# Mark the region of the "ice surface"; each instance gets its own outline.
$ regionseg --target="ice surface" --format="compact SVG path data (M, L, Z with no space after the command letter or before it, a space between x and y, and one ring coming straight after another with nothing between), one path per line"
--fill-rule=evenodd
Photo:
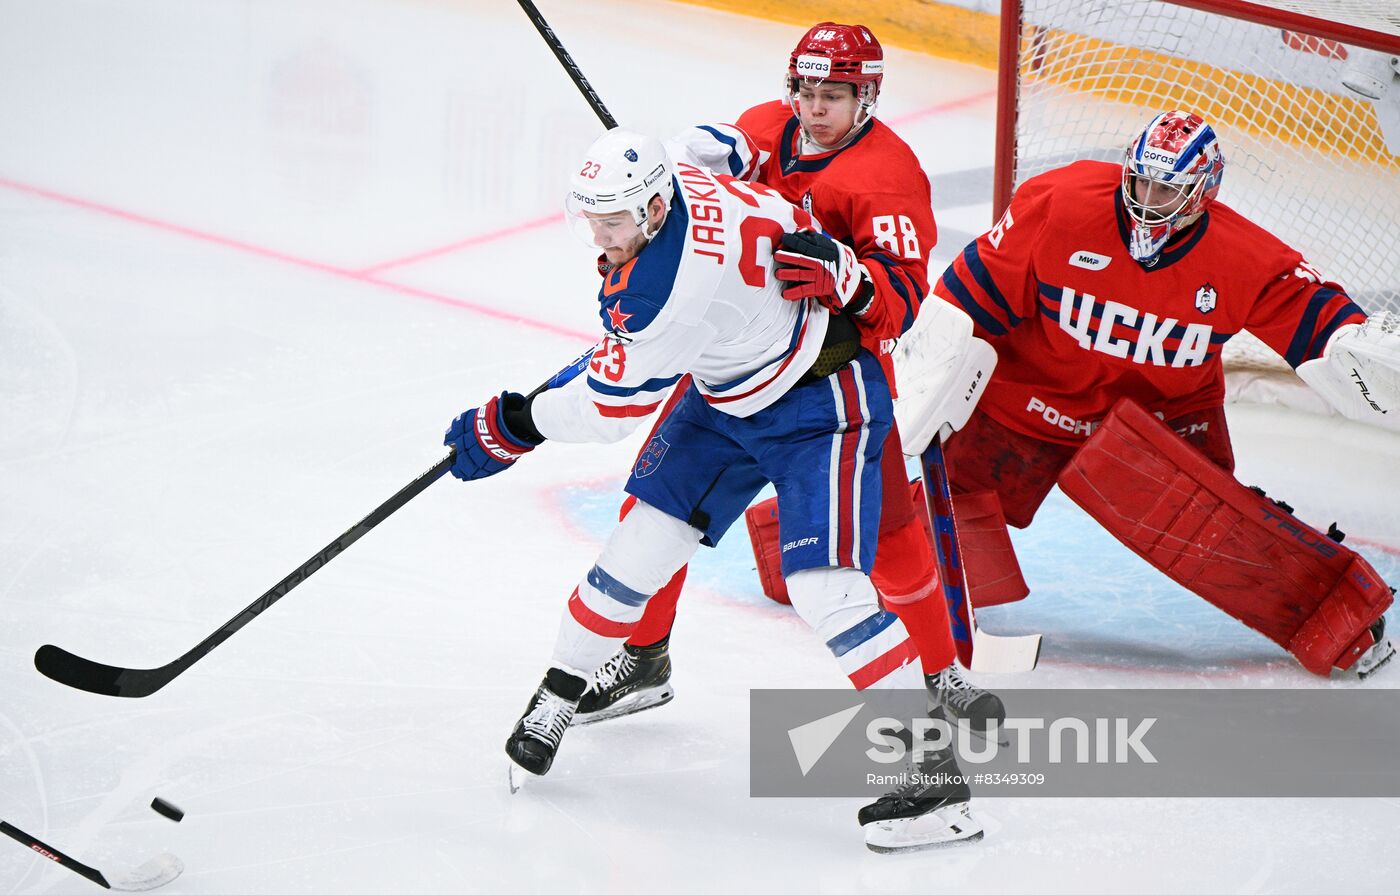
M1395 889L1397 800L980 800L987 840L952 852L890 857L867 853L854 821L858 800L755 800L748 797L747 688L840 686L836 666L790 611L762 598L742 531L696 562L674 638L677 701L659 711L571 732L551 775L510 796L501 744L544 670L562 604L614 521L620 485L636 447L545 446L509 475L470 485L443 480L156 696L122 701L66 690L33 672L33 650L50 642L103 662L149 667L175 658L443 454L440 434L454 415L506 387L527 391L583 349L596 323L591 255L556 222L567 165L598 131L597 121L520 12L511 3L226 0L0 0L0 639L0 808L6 818L102 868L170 848L189 865L171 893L617 891L647 884L683 891L1036 891L1317 891L1341 878L1353 892ZM1353 687L1310 677L1277 649L1151 572L1055 494L1034 527L1015 537L1033 597L983 615L988 630L1047 634L1041 669L997 686ZM676 4L617 1L539 4L619 121L658 132L734 115L777 92L784 58L801 29ZM1327 521L1335 516L1391 580L1400 580L1397 440L1334 421L1302 424L1271 411L1231 409L1242 475ZM891 49L881 114L915 147L935 181L945 260L989 220L987 183L994 90L992 73ZM16 848L0 848L0 894L89 891L91 885ZM177 828L145 808L158 793L189 812ZM1395 670L1365 686L1400 687Z

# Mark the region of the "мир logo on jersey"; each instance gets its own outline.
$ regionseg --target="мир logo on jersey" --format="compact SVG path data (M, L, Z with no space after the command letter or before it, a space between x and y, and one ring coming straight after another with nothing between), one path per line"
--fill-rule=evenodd
M1217 303L1217 293L1211 284L1206 283L1197 290L1195 298L1195 305L1200 312L1207 313L1213 311Z

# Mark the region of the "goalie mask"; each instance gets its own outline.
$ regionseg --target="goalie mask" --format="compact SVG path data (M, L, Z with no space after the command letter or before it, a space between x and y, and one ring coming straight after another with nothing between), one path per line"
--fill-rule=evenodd
M642 234L648 242L659 229L661 221L651 221L648 207L652 198L659 195L668 208L674 196L671 163L664 147L658 139L619 127L609 131L592 144L579 167L571 176L565 206L571 231L589 246L602 246L600 239L626 241ZM628 219L620 216L600 221L600 217L626 211ZM610 234L599 233L600 226L609 228Z
M798 91L802 83L817 85L823 82L849 83L854 86L858 106L853 126L841 140L842 144L861 129L874 114L883 75L883 52L880 44L865 26L823 22L809 29L791 53L785 80L785 95L794 114L799 116Z
M1214 130L1197 114L1181 111L1171 111L1157 115L1129 146L1125 155L1121 188L1124 205L1130 219L1130 253L1137 261L1148 261L1157 256L1170 238L1195 223L1218 193L1225 163Z

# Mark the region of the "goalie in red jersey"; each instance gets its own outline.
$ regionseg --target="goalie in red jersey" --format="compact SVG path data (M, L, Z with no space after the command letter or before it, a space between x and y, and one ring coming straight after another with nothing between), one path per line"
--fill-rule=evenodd
M883 50L864 26L824 22L809 29L788 57L784 98L750 108L732 125L707 125L689 129L667 143L671 155L771 189L811 214L824 230L786 235L775 255L776 277L787 284L783 295L792 301L818 300L855 326L863 344L879 357L894 390L889 348L912 324L928 291L928 257L937 237L928 179L910 147L874 116L883 76ZM935 702L976 723L1005 715L997 697L970 684L960 675L931 543L909 487L898 431L893 428L884 446L878 553L871 574L885 607L902 621L909 633L909 655L917 654ZM573 723L589 723L660 705L671 699L669 637L686 571L683 567L673 580L647 601L645 613L621 650L597 674L580 703ZM787 603L782 572L783 552L774 546L775 562L764 571L764 591ZM770 540L786 542L776 510L761 504L750 510L750 526L762 516ZM809 607L794 606L805 619Z
M945 452L955 493L994 492L1010 525L1025 527L1055 483L1120 541L1181 584L1287 649L1309 670L1326 676L1333 667L1371 672L1395 653L1383 634L1383 616L1394 593L1359 555L1296 519L1288 509L1237 483L1225 415L1221 347L1245 328L1285 358L1304 380L1347 416L1400 428L1400 344L1394 314L1367 315L1342 290L1271 234L1215 200L1226 165L1213 130L1196 114L1174 111L1157 115L1129 146L1122 165L1084 160L1027 180L995 227L966 247L935 284L937 295L966 312L999 355L996 370L969 422L950 439Z

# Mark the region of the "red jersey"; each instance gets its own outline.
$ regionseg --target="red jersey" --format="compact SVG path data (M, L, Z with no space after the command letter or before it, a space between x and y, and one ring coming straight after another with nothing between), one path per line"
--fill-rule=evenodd
M991 418L1015 431L1052 442L1077 445L1089 435L1118 398L1128 397L1168 419L1224 403L1224 380L1220 349L1229 338L1245 328L1295 366L1321 355L1329 337L1341 325L1363 322L1365 316L1336 283L1328 282L1293 249L1218 201L1149 264L1135 261L1128 252L1128 225L1120 190L1121 166L1084 160L1030 179L1017 190L1005 215L993 229L968 245L935 285L935 292L973 317L976 334L996 346L999 362L979 405Z
M737 122L758 150L756 179L815 216L828 235L852 247L869 272L875 291L870 308L858 321L867 346L884 358L881 348L908 329L928 291L928 258L937 238L929 181L910 147L878 119L873 121L849 144L833 151L803 156L797 155L801 138L799 121L785 101L772 101L747 110Z

